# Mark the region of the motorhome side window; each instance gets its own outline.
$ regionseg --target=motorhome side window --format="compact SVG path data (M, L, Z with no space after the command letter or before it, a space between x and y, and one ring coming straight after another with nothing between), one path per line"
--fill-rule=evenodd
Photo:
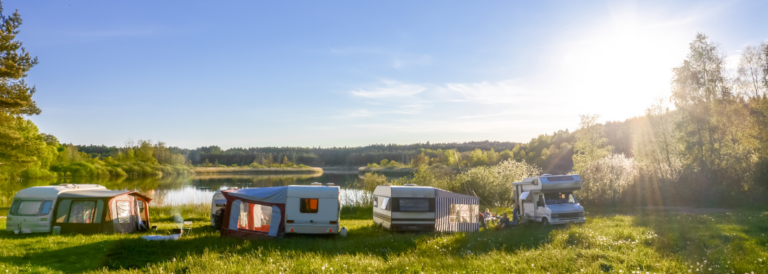
M303 199L300 199L300 212L303 213L317 213L318 211L318 199L305 198L301 198Z
M570 192L556 192L554 193L545 193L544 197L545 195L546 204L550 205L553 204L573 204L577 202L575 196Z

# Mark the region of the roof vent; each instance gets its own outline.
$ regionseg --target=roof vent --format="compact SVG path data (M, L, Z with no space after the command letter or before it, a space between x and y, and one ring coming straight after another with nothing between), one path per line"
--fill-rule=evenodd
M404 184L404 186L419 186L416 184Z
M336 184L332 183L328 183L325 185L329 186L333 186Z
M550 174L544 174L541 176L553 176Z
M316 186L322 186L322 183L316 182L314 182L309 185Z

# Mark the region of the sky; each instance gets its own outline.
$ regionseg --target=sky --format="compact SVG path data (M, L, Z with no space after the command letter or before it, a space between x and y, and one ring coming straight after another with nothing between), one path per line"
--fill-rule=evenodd
M39 62L28 74L27 82L37 87L34 97L43 113L31 118L42 132L52 134L64 143L122 146L128 139L160 141L183 148L217 145L223 148L275 146L321 147L476 141L483 140L525 142L538 135L578 127L579 114L599 114L602 121L620 121L643 114L654 101L669 96L672 69L682 63L697 32L704 33L719 45L734 67L744 46L768 40L768 1L190 1L33 1L7 0L3 2L5 15L17 9L24 19L18 37Z

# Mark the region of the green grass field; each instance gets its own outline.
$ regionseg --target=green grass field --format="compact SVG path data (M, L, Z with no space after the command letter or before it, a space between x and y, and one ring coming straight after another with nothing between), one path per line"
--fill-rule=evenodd
M543 227L535 225L527 225L504 231L483 231L472 233L390 233L372 225L370 208L343 210L342 225L349 229L348 237L296 236L273 240L246 240L222 237L208 224L207 208L203 205L180 208L154 208L153 219L159 228L156 234L168 234L174 225L171 219L172 213L178 212L196 223L193 233L177 241L149 242L139 238L142 234L112 235L15 235L5 231L4 218L0 227L0 273L35 272L124 272L147 273L233 273L344 272L367 273L476 273L493 272L516 273L595 273L602 272L627 273L768 273L768 213L754 210L715 214L613 213L587 213L588 223L580 225Z

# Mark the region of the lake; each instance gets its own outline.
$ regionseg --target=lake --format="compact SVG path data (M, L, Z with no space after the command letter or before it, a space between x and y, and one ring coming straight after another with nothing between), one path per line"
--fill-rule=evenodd
M314 182L325 183L333 183L341 188L341 196L342 204L348 203L356 199L364 198L365 192L354 188L354 182L359 176L355 171L345 173L297 174L252 175L248 174L209 174L152 178L64 178L42 179L29 179L0 182L0 216L5 216L16 192L22 189L34 186L54 185L66 183L73 184L99 184L113 190L128 190L137 191L147 195L153 199L152 204L156 206L165 205L172 205L209 203L215 191L232 187L245 188L296 185L308 185Z

